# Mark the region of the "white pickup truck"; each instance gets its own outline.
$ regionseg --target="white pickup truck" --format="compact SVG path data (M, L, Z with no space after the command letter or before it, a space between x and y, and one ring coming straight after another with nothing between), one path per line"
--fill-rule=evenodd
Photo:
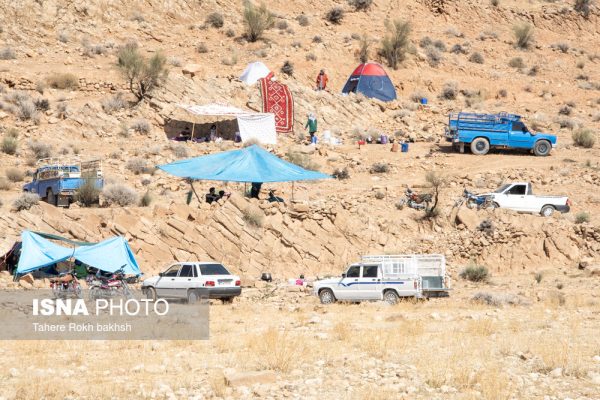
M361 262L350 265L346 272L342 274L341 278L333 278L321 280L314 282L313 293L320 298L321 303L330 304L339 301L357 302L364 301L383 300L393 305L402 297L422 298L427 297L440 297L448 295L445 272L445 257L441 255L433 255L381 255L363 256Z
M507 208L515 211L533 213L538 213L545 217L549 217L556 211L563 213L569 212L571 203L567 196L537 196L533 194L531 183L525 182L515 182L503 185L495 191L486 195L491 197L494 207Z

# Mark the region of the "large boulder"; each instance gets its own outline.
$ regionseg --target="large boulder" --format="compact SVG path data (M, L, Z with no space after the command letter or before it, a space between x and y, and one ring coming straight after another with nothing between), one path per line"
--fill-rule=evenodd
M272 371L269 370L261 371L237 372L233 370L225 370L224 375L226 384L233 387L242 386L250 387L256 384L270 384L276 382L276 374Z
M476 211L469 209L465 207L461 207L458 211L456 215L456 224L463 224L468 229L472 231L476 230L479 225L479 218Z

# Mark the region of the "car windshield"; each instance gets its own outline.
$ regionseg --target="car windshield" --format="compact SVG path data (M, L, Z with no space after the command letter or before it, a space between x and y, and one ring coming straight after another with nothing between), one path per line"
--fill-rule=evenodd
M510 185L511 184L507 184L503 185L494 192L495 193L501 193L505 191Z
M200 268L201 275L230 275L230 273L226 270L224 266L220 264L203 264L199 266Z

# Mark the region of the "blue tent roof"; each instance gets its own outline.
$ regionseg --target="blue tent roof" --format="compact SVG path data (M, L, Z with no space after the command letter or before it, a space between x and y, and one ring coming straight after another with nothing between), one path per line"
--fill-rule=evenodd
M21 252L17 268L16 274L25 274L68 259L72 257L86 264L107 272L114 272L124 265L124 273L138 275L142 273L129 246L124 237L114 237L93 245L70 248L57 245L37 234L29 231L24 231L21 236L22 242Z
M133 254L127 242L124 238L119 236L108 239L94 245L78 247L75 251L74 258L86 264L107 272L114 272L118 270L123 266L125 274L132 274L139 275L141 272Z
M246 148L177 161L157 167L175 176L200 180L228 181L237 182L277 182L328 179L332 177L316 171L306 170L294 164L281 159L256 145L252 145Z
M24 274L67 259L73 256L74 249L64 247L57 245L30 231L25 231L21 233L22 248L17 267L16 273L20 274Z

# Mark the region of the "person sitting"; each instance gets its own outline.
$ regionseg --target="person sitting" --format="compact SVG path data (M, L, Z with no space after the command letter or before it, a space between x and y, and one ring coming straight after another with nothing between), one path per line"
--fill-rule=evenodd
M212 187L208 190L210 191L205 195L206 203L210 204L219 199L219 195L216 192L214 187Z
M227 193L223 190L220 190L218 193L218 200L225 198L229 198L231 195L231 193Z
M250 197L253 198L259 199L260 189L261 191L262 182L252 182L250 193Z
M304 276L302 273L299 277L299 279L296 279L295 284L298 286L303 286L305 282Z
M274 191L275 190L270 190L269 193L268 201L271 202L279 202L284 203L284 201L281 197L275 196Z
M217 128L216 124L213 124L210 129L209 140L209 141L214 142L217 138Z

